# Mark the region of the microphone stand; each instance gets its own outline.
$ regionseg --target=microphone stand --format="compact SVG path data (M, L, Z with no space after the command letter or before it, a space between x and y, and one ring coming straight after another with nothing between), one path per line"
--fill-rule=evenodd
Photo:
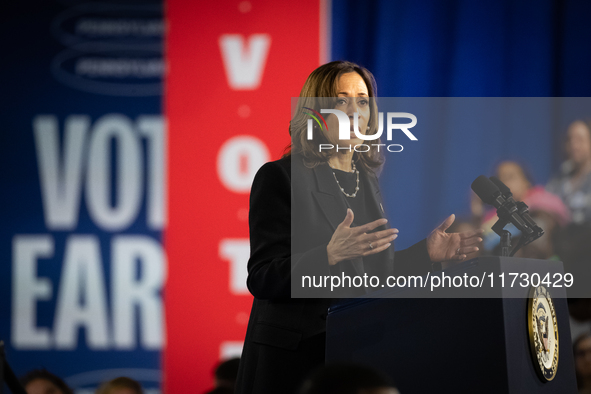
M511 246L511 234L510 232L506 230L502 230L502 235L500 236L501 240L501 256L508 257L509 255L509 249Z
M524 237L526 236L521 236L517 243L517 244L510 254L509 257L513 257L514 255L520 248L528 243L532 242L535 239Z
M509 223L509 220L503 209L499 208L496 213L499 217L498 221L491 227L493 231L500 236L501 240L501 256L508 257L512 257L521 247L535 239L531 233L527 235L522 230L522 235L517 243L513 249L509 253L509 248L511 248L511 233L503 228Z
M472 184L472 190L486 203L496 207L499 220L493 225L492 230L501 237L501 256L506 256L511 257L523 246L537 239L545 233L533 220L530 216L527 205L522 202L518 202L513 199L512 194L507 186L496 177L487 178L481 174ZM511 221L522 234L512 251L508 253L511 246L511 233L503 228Z
M501 256L510 257L514 256L517 251L523 246L537 239L543 234L543 230L537 231L532 231L530 228L530 233L526 234L522 230L522 235L513 249L509 253L509 249L511 246L511 233L503 228L509 223L509 221L502 210L498 208L497 212L499 219L492 227L493 231L501 237Z

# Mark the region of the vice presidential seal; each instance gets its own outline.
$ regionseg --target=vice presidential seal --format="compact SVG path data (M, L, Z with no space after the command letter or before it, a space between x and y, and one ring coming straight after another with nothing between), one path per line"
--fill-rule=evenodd
M550 381L554 379L557 370L559 351L559 340L555 308L549 291L543 286L531 287L528 308L528 324L530 345L534 366L540 377L544 381Z

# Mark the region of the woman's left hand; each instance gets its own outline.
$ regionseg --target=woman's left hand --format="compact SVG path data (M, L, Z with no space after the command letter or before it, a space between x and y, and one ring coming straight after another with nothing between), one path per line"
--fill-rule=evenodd
M432 262L457 262L462 261L466 258L468 254L478 251L479 249L476 245L482 241L481 237L483 230L474 230L461 233L448 233L444 232L453 224L456 215L452 214L441 225L431 232L427 239L427 247L428 253Z

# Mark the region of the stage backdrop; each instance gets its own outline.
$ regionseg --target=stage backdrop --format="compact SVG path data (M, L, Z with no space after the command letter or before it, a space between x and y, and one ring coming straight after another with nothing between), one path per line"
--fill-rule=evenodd
M165 390L169 393L181 393L190 387L192 392L201 392L212 384L211 370L218 359L240 354L252 301L246 285L246 266L249 255L248 226L248 203L251 182L258 168L267 161L278 159L289 142L290 97L297 96L308 74L323 61L320 54L325 47L321 10L322 2L311 0L301 2L255 1L227 1L201 2L170 0L167 6L168 33L166 41L166 54L170 67L165 90L165 110L171 132L169 140L170 188L169 223L165 238L170 266L165 298L167 337L167 347L164 360Z
M6 343L8 360L18 376L34 368L46 368L64 378L79 393L93 393L97 383L124 374L139 380L149 393L160 392L160 361L164 340L164 313L161 293L164 282L166 261L160 236L166 224L166 137L161 105L163 63L162 46L164 29L161 1L111 1L93 2L45 1L4 2L0 18L2 62L0 76L1 94L0 169L0 339Z
M122 374L139 379L149 390L157 390L163 348L167 392L202 391L212 385L211 370L218 359L240 354L252 299L244 285L248 252L248 194L252 177L262 162L278 158L288 142L289 101L297 95L308 73L328 59L324 56L331 47L333 59L355 60L375 72L381 96L588 96L591 91L589 41L591 4L570 0L478 2L459 0L439 2L409 0L335 1L329 8L325 2L168 0L164 24L161 1L107 0L92 3L70 0L3 3L0 15L1 48L0 181L0 337L6 342L9 360L18 374L43 366L65 377L78 391L90 391L98 381ZM413 157L416 167L390 157L381 186L394 224L402 230L397 248L417 241L450 212L467 212L470 181L479 173L489 173L495 161L510 156L525 158L538 182L544 182L560 162L560 135L566 123L558 122L549 130L526 129L522 134L479 136L477 123L473 132L431 130L420 137L426 155ZM167 72L165 107L170 126L168 138L161 111L162 73ZM162 59L162 36L167 32L166 61ZM161 294L169 266L166 293Z
M507 0L485 1L459 0L440 1L418 0L369 0L361 5L356 0L332 0L332 29L331 56L333 60L345 59L357 62L369 68L376 75L379 97L585 97L591 96L591 52L587 50L591 35L591 2L576 0ZM545 184L563 161L562 146L567 125L579 116L591 118L590 108L587 113L580 111L564 117L554 113L541 113L539 119L549 127L541 128L525 125L517 132L510 128L499 129L496 133L484 134L476 121L472 130L438 128L426 130L418 136L421 151L413 155L389 156L380 182L391 222L401 230L396 243L397 248L409 246L423 238L451 212L466 218L470 212L470 184L480 174L493 175L494 166L502 160L517 159L527 166L536 183ZM350 26L364 26L356 30Z

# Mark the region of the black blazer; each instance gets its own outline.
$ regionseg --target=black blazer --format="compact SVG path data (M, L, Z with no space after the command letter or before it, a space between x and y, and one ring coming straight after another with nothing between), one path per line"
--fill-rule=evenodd
M251 255L248 264L247 285L254 298L240 365L236 393L289 393L294 391L309 372L324 361L324 342L327 309L334 300L327 298L291 298L291 283L297 288L302 275L333 275L343 272L352 275L366 273L383 277L389 275L425 274L432 268L424 240L405 250L394 252L394 246L379 254L381 264L364 264L361 259L341 262L334 267L329 266L326 248L336 228L345 218L347 205L328 165L319 165L311 169L305 166L301 156L295 155L262 166L256 175L251 189L249 222ZM368 208L376 219L384 215L377 179L374 174L365 172L360 175L366 190Z

